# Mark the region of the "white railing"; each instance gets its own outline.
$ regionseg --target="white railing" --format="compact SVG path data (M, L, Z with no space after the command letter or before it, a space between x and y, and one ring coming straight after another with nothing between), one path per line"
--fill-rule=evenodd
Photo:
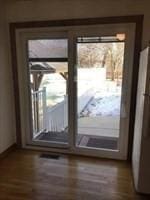
M32 116L33 126L33 130L34 136L41 132L45 129L46 110L46 89L45 87L41 90L32 92Z
M46 113L46 129L49 131L56 132L60 132L64 130L68 127L68 104L67 95L64 100L61 102L50 108L50 107L47 108Z
M41 89L43 90L36 91L32 93L32 107L33 115L32 113L33 119L33 128L34 136L38 136L36 135L43 131L58 132L64 131L68 126L68 96L65 96L64 100L61 102L52 107L50 107L46 106L46 88ZM77 113L79 117L81 112L93 96L94 92L92 89L89 89L85 91L78 97L78 108Z
M61 102L52 107L47 107L46 112L46 130L54 132L60 132L64 130L68 127L68 98L69 97L65 96L64 100ZM77 114L79 117L81 112L87 104L93 96L94 92L92 89L89 89L83 93L79 98L78 96L78 107Z

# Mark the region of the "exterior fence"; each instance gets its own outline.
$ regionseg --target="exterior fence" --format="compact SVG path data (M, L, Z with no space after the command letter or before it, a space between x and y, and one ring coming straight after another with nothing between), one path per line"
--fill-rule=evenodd
M45 87L41 90L32 92L32 111L33 131L34 135L35 135L40 132L41 132L45 129L45 125L46 109L46 89Z
M36 91L32 93L32 111L33 123L33 127L34 137L38 136L36 135L44 131L56 132L60 132L65 130L68 126L68 96L65 96L63 101L59 103L52 107L48 107L46 104L46 88L41 89L43 90ZM78 105L77 114L79 118L80 116L80 114L85 107L93 96L94 95L94 91L91 89L86 90L81 96L78 97Z
M61 102L50 108L50 107L47 108L46 113L46 129L49 131L56 132L60 132L64 130L65 130L66 127L68 127L68 97L66 96L64 100L64 101Z

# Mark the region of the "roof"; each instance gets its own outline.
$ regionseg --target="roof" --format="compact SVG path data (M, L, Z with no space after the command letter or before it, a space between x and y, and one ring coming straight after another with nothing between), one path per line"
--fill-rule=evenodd
M48 64L47 63L43 64L44 63L40 64L31 64L30 67L30 72L32 73L36 72L49 73L55 73L56 72L55 68L54 68Z

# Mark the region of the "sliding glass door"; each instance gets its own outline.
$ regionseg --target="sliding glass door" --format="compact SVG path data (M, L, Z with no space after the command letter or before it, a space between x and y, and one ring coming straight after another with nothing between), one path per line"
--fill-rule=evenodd
M18 33L18 44L17 49L19 68L18 66L19 76L19 84L24 86L20 86L20 91L22 122L22 128L24 145L30 145L48 148L53 151L64 151L73 153L123 159L126 159L127 154L128 138L129 118L132 72L132 64L134 29L130 24L125 25L115 25L68 27L62 28L55 30L47 29L45 30L41 28L39 32L33 29L33 30Z
M106 25L104 26L85 28L81 29L74 33L74 67L75 71L74 76L74 85L75 93L74 91L75 117L75 132L74 130L75 138L75 147L77 151L83 154L90 155L114 158L126 159L127 155L128 142L129 122L130 99L131 95L132 71L132 62L134 38L134 28L131 26L125 25L112 25L110 29Z
M118 143L120 135L120 112L122 93L122 85L124 62L125 38L125 34L121 33L123 34L119 36L122 38L120 39L116 36L94 37L78 37L76 45L77 59L77 123L77 133L76 146L94 149L118 150Z
M30 74L30 87L32 107L32 122L33 128L32 141L41 141L49 143L57 143L68 144L68 40L59 38L57 39L44 39L28 40L28 53L29 61L28 65Z

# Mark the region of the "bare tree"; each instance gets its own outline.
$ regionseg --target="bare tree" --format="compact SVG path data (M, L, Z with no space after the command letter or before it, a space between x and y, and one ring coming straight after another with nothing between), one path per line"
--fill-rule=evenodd
M113 81L114 80L116 76L121 76L123 63L124 47L124 43L118 42L119 43L114 43L110 42L112 43L84 43L78 44L78 63L80 67L85 68L89 68L97 66L98 67L106 67L106 69L110 75L110 79Z

